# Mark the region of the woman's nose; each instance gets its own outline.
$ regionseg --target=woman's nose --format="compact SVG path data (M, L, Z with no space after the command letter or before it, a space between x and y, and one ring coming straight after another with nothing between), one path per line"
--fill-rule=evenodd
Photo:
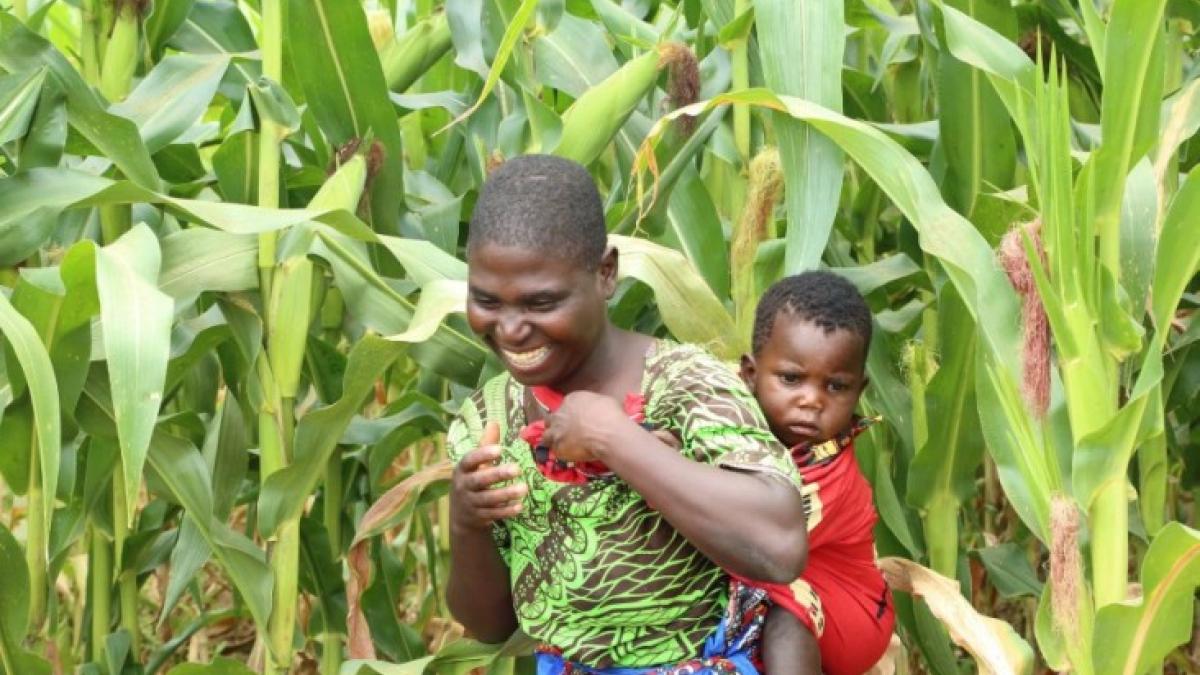
M497 325L498 336L504 342L511 345L516 345L522 342L528 335L530 328L522 312L516 311L504 311L500 316Z

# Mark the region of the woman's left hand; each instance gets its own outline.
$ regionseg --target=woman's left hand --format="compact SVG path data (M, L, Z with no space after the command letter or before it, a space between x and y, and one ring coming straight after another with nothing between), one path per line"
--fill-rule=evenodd
M560 408L547 418L543 440L546 446L551 448L558 459L575 462L592 461L604 461L602 456L615 432L633 423L616 400L604 395L587 391L577 391L566 395Z

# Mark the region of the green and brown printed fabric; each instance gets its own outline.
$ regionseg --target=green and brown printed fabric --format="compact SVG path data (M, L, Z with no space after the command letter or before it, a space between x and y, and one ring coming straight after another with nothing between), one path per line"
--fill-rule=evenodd
M521 515L496 525L495 534L498 547L509 568L516 614L522 630L533 638L562 651L565 658L597 668L613 666L644 667L680 661L698 653L705 638L717 627L726 601L728 577L696 549L620 478L612 476L577 485L551 481L538 471L530 446L519 437L533 397L506 373L497 376L466 401L447 438L453 462L476 448L486 420L500 424L504 463L518 463L529 490ZM647 357L642 383L646 421L652 428L670 430L681 442L681 452L690 459L735 470L758 472L800 487L800 477L784 448L772 436L753 397L731 370L699 347L658 340Z

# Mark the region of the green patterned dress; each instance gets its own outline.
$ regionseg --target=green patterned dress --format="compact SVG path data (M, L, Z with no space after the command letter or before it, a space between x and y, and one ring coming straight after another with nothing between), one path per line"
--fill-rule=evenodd
M538 471L530 446L517 435L526 421L527 390L503 372L466 400L448 438L453 462L476 448L486 420L500 424L504 463L518 463L529 490L521 515L495 525L494 537L509 570L516 615L521 629L532 638L561 650L565 658L597 668L612 666L644 667L691 658L718 624L727 599L728 577L662 518L641 495L615 475L578 485L550 481ZM730 469L762 473L799 487L800 479L785 449L773 438L754 399L731 370L700 348L659 340L648 353L642 383L646 421L652 428L670 430L682 443L681 452L689 459Z

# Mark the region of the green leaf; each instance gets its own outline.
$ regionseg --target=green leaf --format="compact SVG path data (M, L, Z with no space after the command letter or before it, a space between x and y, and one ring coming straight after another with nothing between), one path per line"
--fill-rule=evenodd
M1200 213L1200 170L1193 169L1173 198L1164 219L1158 243L1151 302L1153 323L1156 328L1155 339L1150 348L1153 352L1161 350L1169 333L1169 326L1176 307L1191 279L1200 268L1200 225L1196 222Z
M22 137L26 134L46 76L46 70L42 68L24 73L17 73L0 77L0 145Z
M467 277L467 264L427 241L380 235L379 240L396 258L404 266L409 278L422 286L429 282L437 280L452 280L465 281Z
M363 140L373 135L384 147L384 163L375 179L371 192L371 219L377 230L396 231L403 203L403 157L399 125L388 96L388 90L380 61L371 41L364 12L360 3L337 0L289 0L286 14L288 31L293 34L310 36L303 46L291 44L290 56L308 105L330 143L337 146L353 139Z
M374 240L374 234L354 214L342 209L273 209L233 203L184 199L179 199L144 189L127 181L117 181L66 168L40 168L0 181L0 201L6 205L5 213L0 213L0 237L7 236L12 228L20 228L31 215L46 211L57 212L65 209L145 202L163 205L172 213L185 220L204 224L235 234L254 234L281 229L309 221L318 221L352 237L365 240Z
M739 15L719 30L716 43L727 49L731 50L739 44L747 42L754 24L755 16L754 7L751 5Z
M258 48L252 29L236 3L230 0L196 0L191 11L175 34L168 39L168 46L185 52L200 53L234 53L251 52ZM247 78L252 81L258 76Z
M305 415L297 425L293 464L270 475L264 483L259 498L259 530L263 536L271 536L282 522L300 515L309 495L321 480L325 466L343 431L361 407L364 400L374 386L375 381L405 349L405 345L369 335L354 345L343 382L343 395L337 402Z
M126 491L128 513L131 520L135 514L144 463L161 404L169 354L174 302L154 285L159 275L160 253L158 242L149 228L140 224L113 244L96 252L96 278L101 310L101 326L114 406L114 414L120 445L125 484L131 487Z
M184 507L190 520L208 545L241 595L260 630L266 632L270 615L273 586L271 570L267 565L262 551L243 535L234 531L212 516L211 476L200 453L187 441L160 432L155 434L148 460L160 483L167 486L172 497Z
M110 107L110 112L127 118L136 123L144 143L149 152L154 153L176 140L203 116L213 98L229 64L229 58L223 55L205 55L179 54L169 56L158 62L123 102Z
M660 32L653 26L643 21L631 13L623 6L612 0L591 0L591 6L604 24L609 34L618 39L632 42L646 48L661 41ZM568 13L559 24L571 17ZM611 58L611 52L607 51L607 58ZM539 67L539 76L544 71Z
M1173 521L1165 526L1154 539L1142 563L1141 578L1144 595L1140 601L1108 604L1097 612L1093 650L1096 672L1138 675L1159 667L1170 651L1187 642L1191 635L1195 591L1200 585L1200 532Z
M645 240L617 235L610 235L609 242L618 248L620 259L619 269L622 277L633 277L648 285L654 292L657 305L667 327L678 340L703 345L720 358L733 361L748 350L737 332L732 318L723 305L689 261L679 252Z
M987 571L989 580L1004 599L1011 599L1024 596L1040 597L1043 586L1029 562L1025 549L1017 543L1008 542L975 551Z
M235 234L195 226L169 235L161 239L162 263L157 283L161 291L181 302L191 302L202 291L236 292L257 288L259 282L257 274L257 235Z
M144 34L152 55L157 60L161 55L165 44L183 24L192 10L195 0L158 0L153 3L152 9L144 23Z
M507 22L505 31L486 76L483 87L475 103L455 119L450 125L456 124L467 118L479 108L498 83L508 61L513 54L514 49L538 6L538 0L522 0L511 21Z
M228 658L218 657L211 663L207 664L187 663L178 665L169 670L167 675L253 675L253 671L246 667L243 663Z
M975 477L983 457L984 447L977 419L974 376L977 344L974 322L953 287L944 287L939 294L937 311L939 336L937 343L941 349L941 363L926 389L926 405L931 423L926 443L916 449L916 453L909 465L906 501L914 507L927 508L943 499L959 504L970 499L975 490Z
M70 63L47 41L27 29L14 17L6 13L0 13L0 67L11 72L23 72L44 68L48 69L50 79L66 94L69 121L72 126L137 185L147 189L159 189L160 179L133 122L107 112L96 95Z
M7 297L0 293L0 330L16 357L29 391L33 415L33 430L39 458L44 512L46 516L41 540L48 543L53 510L56 496L61 446L61 426L58 388L50 358L42 341L30 323L14 309Z
M594 23L568 13L562 18L554 31L536 38L533 44L534 62L540 79L548 86L566 93L574 98L581 96L587 89L604 80L618 69L618 64L605 40L605 33Z
M1115 276L1120 258L1116 254L1107 260L1104 254L1106 245L1119 252L1118 241L1110 239L1118 235L1120 212L1126 178L1130 170L1156 141L1163 90L1165 42L1162 36L1162 19L1167 0L1116 0L1113 5L1111 22L1117 29L1108 31L1105 41L1103 67L1104 87L1109 94L1103 97L1101 119L1102 142L1092 158L1096 169L1090 174L1094 182L1096 232L1101 243L1101 260Z
M423 342L432 337L445 317L453 313L462 313L466 312L467 285L465 281L446 279L435 279L422 286L421 295L407 329L401 333L387 336L390 341L416 343Z
M756 6L760 59L766 84L776 93L799 97L836 111L841 109L842 98L840 77L845 46L842 3L817 0L758 0ZM777 136L786 187L785 198L788 223L784 270L788 275L816 268L821 260L837 210L844 171L842 154L835 143L792 115L771 114Z
M30 590L29 585L29 575L22 549L8 529L0 524L0 573L6 581L0 589L0 656L3 656L3 665L8 665L13 659L25 637L29 623Z
M667 221L663 231L662 242L682 251L701 274L718 297L728 297L730 286L729 253L720 219L715 206L697 171L690 163L686 165L671 191L666 213L661 216Z
M983 73L948 54L941 54L937 61L939 76L938 95L940 138L946 157L946 173L943 184L948 203L972 221L980 192L1002 191L1012 187L1016 162L1016 143L1006 110ZM1002 1L947 0L947 4L956 7L1010 39L1016 36L1016 16L1010 3Z

